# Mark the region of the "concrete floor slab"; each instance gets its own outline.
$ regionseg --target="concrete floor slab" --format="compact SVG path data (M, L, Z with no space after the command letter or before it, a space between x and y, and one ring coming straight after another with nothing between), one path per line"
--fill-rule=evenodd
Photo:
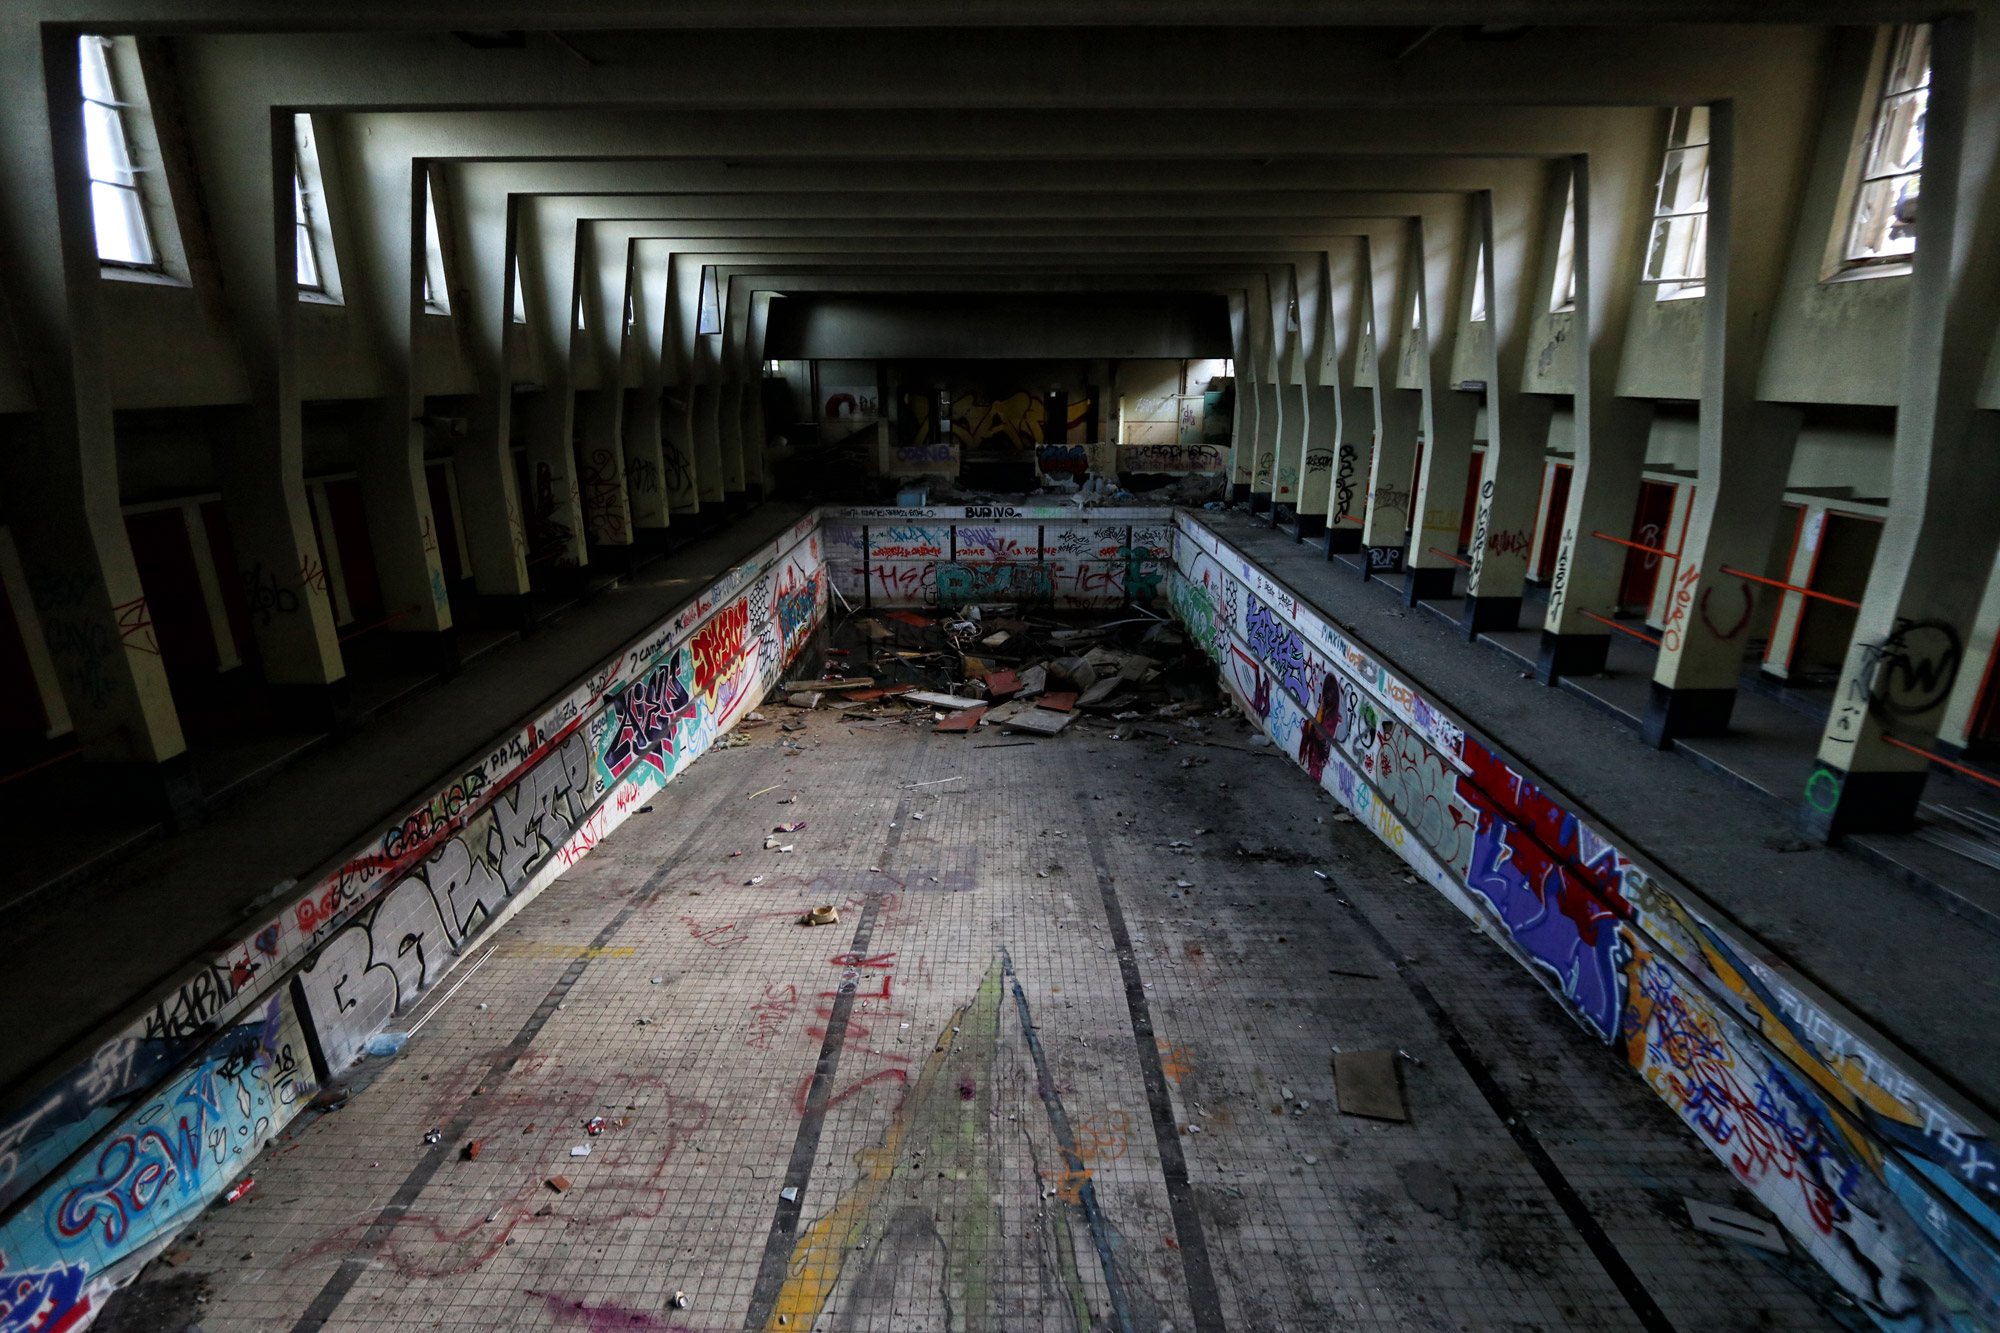
M1812 1265L1694 1231L1682 1199L1760 1211L1665 1107L1508 959L1294 769L1255 749L1146 735L1117 742L1094 720L1037 746L978 751L910 725L862 730L810 713L799 752L771 740L709 754L506 925L479 969L412 1016L415 1035L399 1057L359 1064L345 1110L301 1117L256 1164L250 1199L209 1211L138 1287L198 1283L203 1330L439 1328L1240 1330L1638 1328L1643 1305L1677 1328L1836 1328ZM1330 1056L1361 1049L1403 1050L1409 1124L1340 1115ZM806 819L789 856L760 849L769 826ZM839 926L806 929L795 918L820 901L841 906ZM1566 1211L1524 1143L1575 1192Z

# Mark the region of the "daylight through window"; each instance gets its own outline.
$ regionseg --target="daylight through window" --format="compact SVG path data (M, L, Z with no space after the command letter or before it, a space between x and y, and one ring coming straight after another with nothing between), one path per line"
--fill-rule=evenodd
M112 39L88 35L79 41L86 151L98 255L105 263L144 268L156 267L157 259L145 213L124 119L109 60Z
M1914 254L1930 70L1930 28L1926 25L1906 25L1896 31L1875 112L1873 128L1863 161L1844 258L1850 263L1865 264L1901 260Z
M1486 285L1486 248L1482 242L1477 253L1469 322L1484 322L1488 319Z
M1568 189L1559 238L1554 277L1551 288L1551 313L1560 313L1574 310L1577 296L1577 282L1575 260L1576 219L1575 206L1575 184L1573 176Z
M1674 111L1662 166L1644 281L1657 285L1657 299L1664 300L1702 296L1705 278L1709 150L1709 108L1702 106L1678 108Z

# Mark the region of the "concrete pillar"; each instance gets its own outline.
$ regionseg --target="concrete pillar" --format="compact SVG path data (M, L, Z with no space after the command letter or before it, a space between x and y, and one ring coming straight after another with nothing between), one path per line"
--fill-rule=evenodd
M699 502L704 505L725 503L726 487L722 444L719 433L719 386L712 383L700 383L693 386L690 393L689 429L692 441Z
M632 524L636 532L663 529L670 525L671 496L667 486L662 441L662 403L658 383L649 383L636 390L622 390L626 400L623 415L623 444L625 475Z
M418 332L425 317L422 297L427 248L426 191L442 191L442 171L420 161L388 162L377 177L367 172L369 159L332 133L319 136L321 174L330 194L341 183L356 206L347 284L351 304L367 317L378 344L385 392L365 417L355 439L355 462L386 616L393 618L384 630L429 668L455 672L459 657L425 469L424 376ZM321 529L331 562L331 525L322 521ZM440 219L451 214L447 201L438 200ZM462 302L453 301L455 323Z
M1425 599L1450 597L1458 567L1455 558L1479 402L1476 393L1457 389L1451 375L1458 337L1464 320L1462 294L1473 266L1467 251L1468 227L1462 225L1445 235L1437 235L1419 219L1421 333L1418 337L1416 370L1424 402L1426 447L1417 470L1410 507L1411 525L1406 554L1405 597L1410 605ZM1469 221L1474 199L1468 199L1460 222Z
M179 507L217 656L217 671L226 672L242 666L229 616L223 581L216 568L206 523L199 504L190 502Z
M742 398L744 387L740 382L725 382L716 387L717 434L721 457L725 494L732 499L744 497L747 481L746 451L742 428L743 420Z
M1756 385L1786 249L1795 230L1800 125L1770 114L1742 116L1727 102L1710 107L1709 214L1703 344L1699 486L1665 621L1644 728L1648 742L1665 748L1675 737L1725 735L1756 602L1754 585L1725 571L1763 571L1803 415L1798 407L1757 400Z
M1240 348L1236 361L1237 373L1234 379L1234 398L1229 469L1230 489L1229 498L1233 504L1250 501L1252 489L1258 408L1256 395L1247 367L1247 349Z
M515 235L518 228L518 201L509 199L504 225L472 227L468 206L440 219L440 226L454 231L470 261L471 279L455 298L469 329L477 384L470 409L467 434L455 441L452 474L459 507L459 528L470 558L468 568L482 597L501 600L520 619L527 615L528 574L526 524L511 449L514 398L511 367L517 339L528 336L528 324L515 321ZM533 310L518 312L532 318Z
M1413 292L1422 281L1422 230L1417 218L1407 221L1400 255L1393 257L1398 280L1374 283L1373 332L1368 350L1377 402L1377 429L1370 463L1362 539L1362 576L1401 571L1411 531L1412 484L1418 444L1424 427L1425 407L1423 391L1397 387L1395 351L1385 355L1381 345L1386 335L1394 349L1409 311Z
M1251 504L1253 512L1269 514L1274 489L1278 441L1282 426L1283 401L1277 384L1260 381L1253 387L1257 406L1251 470Z
M1370 488L1371 468L1379 425L1377 393L1371 388L1357 387L1345 380L1333 390L1339 411L1328 507L1327 549L1329 556L1360 551Z
M258 102L252 90L240 90L224 79L193 80L202 92L189 100L192 141L210 149L202 168L222 276L239 332L251 389L251 404L217 449L222 494L240 569L254 609L253 619L265 679L285 697L287 711L324 725L339 725L352 711L326 578L308 507L303 474L303 431L297 365L296 207L293 180L298 150L294 115Z
M660 406L662 462L671 513L692 515L698 511L702 502L701 477L693 428L693 412L689 401L696 393L690 388L668 388L662 395Z
M1619 141L1601 141L1596 155L1573 158L1576 298L1570 320L1577 361L1574 406L1575 455L1568 498L1562 514L1550 516L1560 534L1536 668L1536 680L1552 686L1564 675L1588 675L1603 671L1612 630L1593 616L1613 616L1626 549L1589 536L1595 530L1623 534L1636 504L1653 413L1651 401L1618 397L1616 386L1634 299L1652 299L1639 283L1651 213L1662 125L1641 123Z
M1493 195L1485 192L1475 198L1475 236L1488 258L1485 273L1488 333L1483 377L1487 384L1487 446L1468 552L1467 593L1460 622L1467 638L1516 628L1529 564L1553 402L1547 395L1522 393L1530 323L1549 289L1570 173L1566 164L1545 173L1539 189L1521 192L1522 216L1496 228Z
M1308 393L1302 384L1288 383L1274 387L1280 406L1273 472L1272 515L1274 523L1291 521L1297 514L1304 471L1309 409Z
M1932 75L1925 144L1923 217L1912 278L1906 351L1889 512L1800 817L1814 836L1831 840L1848 833L1908 830L1912 826L1930 765L1921 751L1936 750L1936 734L1965 663L1965 649L2000 542L1991 500L2000 490L2000 422L1977 404L1995 339L1994 311L2000 308L2000 180L1993 150L2000 137L2000 31L1969 14L1941 18L1932 29Z
M32 599L19 601L24 620L36 619L83 753L107 776L127 774L132 792L180 824L198 818L199 795L120 514L109 375L104 349L100 275L85 162L76 36L59 28L42 30L21 22L0 43L0 167L0 251L8 255L7 294L18 348L26 363L38 411L9 428L0 466L14 536L25 553L21 577Z
M533 560L563 566L581 566L588 563L587 528L576 465L574 396L566 366L550 369L545 391L529 396L520 409L530 489L524 500Z
M1320 538L1327 531L1339 437L1340 391L1337 386L1315 385L1301 389L1305 399L1305 427L1303 445L1303 463L1296 502L1297 534L1301 540Z
M600 378L613 381L596 389L576 394L577 469L584 524L588 541L600 545L630 545L633 540L633 519L627 486L623 432L623 391L615 385L615 375L605 371Z

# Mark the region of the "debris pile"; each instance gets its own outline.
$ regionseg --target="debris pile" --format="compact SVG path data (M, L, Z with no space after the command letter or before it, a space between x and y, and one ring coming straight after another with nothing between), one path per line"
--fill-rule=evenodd
M951 609L853 611L833 627L825 665L819 679L804 676L783 682L786 702L802 712L835 710L852 729L919 724L941 734L1055 737L1073 728L1108 731L1112 740L1148 732L1178 742L1204 730L1200 717L1231 711L1217 684L1212 665L1174 623L1141 606L1126 607L1109 618L1003 604L973 604ZM1146 727L1144 723L1176 723L1174 733ZM1031 739L996 743L1033 744Z

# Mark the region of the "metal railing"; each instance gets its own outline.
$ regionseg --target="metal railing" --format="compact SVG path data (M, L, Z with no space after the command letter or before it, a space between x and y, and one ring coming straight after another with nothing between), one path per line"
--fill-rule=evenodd
M1609 618L1585 610L1578 612L1588 618L1595 620L1621 632L1642 640L1657 647L1661 646L1661 640L1631 628Z

